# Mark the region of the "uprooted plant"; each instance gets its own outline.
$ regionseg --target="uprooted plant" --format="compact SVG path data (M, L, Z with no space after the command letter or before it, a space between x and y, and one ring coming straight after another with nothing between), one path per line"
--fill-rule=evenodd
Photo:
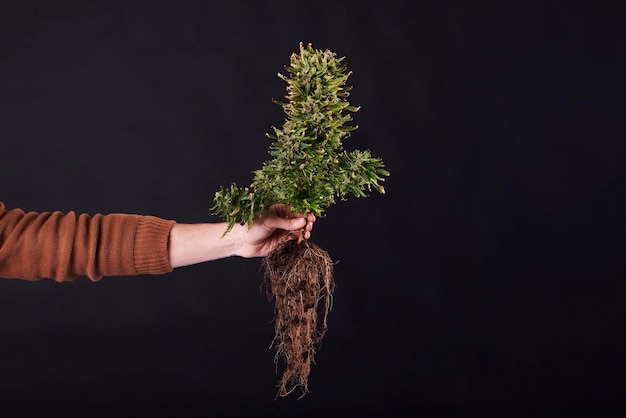
M343 58L328 50L316 50L310 45L299 44L299 53L291 54L290 63L286 68L288 75L278 74L287 84L287 102L273 101L282 106L287 117L281 128L272 127L274 133L266 135L272 140L269 152L272 159L264 162L262 168L253 172L254 178L249 187L239 187L233 183L227 188L222 187L215 194L212 212L228 222L227 234L237 222L252 224L253 218L277 203L287 204L294 213L312 213L322 217L325 209L351 194L356 197L365 197L373 188L382 193L384 177L389 175L381 159L372 157L369 150L344 151L342 142L358 127L347 124L353 120L350 112L357 112L360 108L351 106L347 100L351 86L345 85L350 75ZM310 240L300 239L287 241L277 246L262 262L268 298L275 301L275 337L270 347L276 348L275 362L277 367L281 361L285 368L278 386L278 395L283 397L300 387L303 396L309 393L308 380L315 353L327 330L327 318L331 306L334 287L333 262L328 253Z

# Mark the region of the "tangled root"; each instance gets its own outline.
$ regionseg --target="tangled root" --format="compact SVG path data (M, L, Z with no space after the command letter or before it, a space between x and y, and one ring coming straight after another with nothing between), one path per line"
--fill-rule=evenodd
M327 330L327 317L332 305L332 294L335 286L333 278L333 264L329 255L317 245L306 240L291 240L277 246L273 252L262 260L262 265L265 269L264 280L269 300L275 300L275 336L270 347L276 348L275 361L277 368L282 359L284 371L278 386L278 396L284 397L293 392L296 388L300 388L302 397L309 393L308 379L312 364L315 364L314 355ZM321 324L318 320L318 310L322 317Z

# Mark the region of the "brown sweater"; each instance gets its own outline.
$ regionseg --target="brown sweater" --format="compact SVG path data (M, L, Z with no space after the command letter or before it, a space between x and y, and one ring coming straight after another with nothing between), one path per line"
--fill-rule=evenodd
M73 280L82 275L94 281L100 280L104 276L112 276L150 274L163 274L173 270L169 262L168 246L169 234L175 222L151 216L124 214L94 215L56 212L25 212L21 209L6 210L4 203L0 202L0 277L22 279L31 281L47 278L60 282Z

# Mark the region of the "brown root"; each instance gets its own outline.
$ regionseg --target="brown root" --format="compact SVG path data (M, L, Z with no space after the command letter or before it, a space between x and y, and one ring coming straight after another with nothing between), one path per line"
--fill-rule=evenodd
M315 364L314 356L327 330L327 317L332 305L332 294L335 286L333 278L333 264L329 255L317 245L306 240L291 240L277 246L273 252L262 260L262 265L265 269L264 280L269 300L275 300L275 336L270 347L276 349L275 362L277 367L281 360L285 370L278 385L278 396L284 397L300 387L302 397L309 393L308 379L312 364ZM318 320L318 311L322 321Z

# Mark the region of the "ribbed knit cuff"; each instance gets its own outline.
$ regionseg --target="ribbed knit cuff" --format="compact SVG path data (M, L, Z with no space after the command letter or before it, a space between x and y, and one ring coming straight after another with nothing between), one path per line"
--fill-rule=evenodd
M134 263L137 274L144 274L155 275L167 273L173 270L169 261L169 253L168 249L169 235L175 221L167 220L152 216L142 216L139 220L135 234L134 243Z

